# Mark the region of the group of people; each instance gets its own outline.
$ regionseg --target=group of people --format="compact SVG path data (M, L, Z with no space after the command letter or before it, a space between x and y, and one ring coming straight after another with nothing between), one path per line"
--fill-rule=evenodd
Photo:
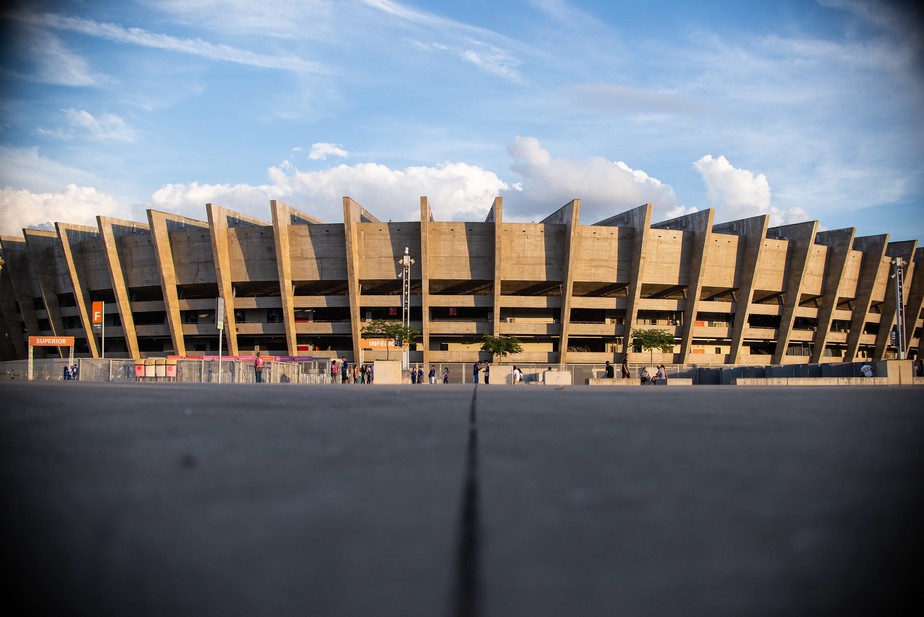
M341 361L339 367L336 360L331 361L331 377L332 383L348 383L369 384L373 383L374 377L374 372L373 365L364 364L360 365L352 364L344 357Z
M435 365L431 364L425 381L424 371L423 368L418 365L410 369L411 384L418 384L425 383L436 384L438 377ZM445 384L449 383L449 368L444 366L441 377L441 383Z
M485 385L490 383L490 363L487 361L478 361L472 366L473 381L474 385L479 383L479 373L483 374L484 381Z
M615 378L615 368L609 361L605 361L604 376L606 378ZM621 368L621 374L622 378L629 378L631 375L628 366L628 356L625 356L622 363Z
M77 364L73 364L73 365L69 367L65 365L63 369L63 380L78 380L79 376L79 369Z
M642 385L653 384L656 380L666 384L667 377L665 365L657 365L656 374L652 377L647 367L644 367L641 372L640 377Z

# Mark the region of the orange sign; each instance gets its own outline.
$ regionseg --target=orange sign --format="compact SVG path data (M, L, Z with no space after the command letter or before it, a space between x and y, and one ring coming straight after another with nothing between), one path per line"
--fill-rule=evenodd
M361 347L364 349L376 349L397 348L393 339L361 339Z
M92 314L91 323L95 325L103 323L103 301L94 301L92 304Z
M60 336L56 337L52 336L29 336L29 346L74 346L75 337L71 336Z

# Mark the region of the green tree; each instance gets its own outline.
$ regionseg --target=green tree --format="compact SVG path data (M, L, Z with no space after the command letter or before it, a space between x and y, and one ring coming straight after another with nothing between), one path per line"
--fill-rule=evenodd
M420 331L415 328L405 325L400 321L376 319L369 322L361 329L361 333L364 337L371 338L394 340L399 346L403 346L404 342L413 343L420 335ZM388 359L390 346L386 346L386 359Z
M631 334L634 345L650 351L650 362L653 362L653 350L657 349L663 352L668 352L672 350L674 346L674 336L669 331L654 329L632 329Z
M519 340L514 337L500 336L496 337L488 334L484 334L482 341L481 351L493 354L502 358L509 354L521 353L523 350Z

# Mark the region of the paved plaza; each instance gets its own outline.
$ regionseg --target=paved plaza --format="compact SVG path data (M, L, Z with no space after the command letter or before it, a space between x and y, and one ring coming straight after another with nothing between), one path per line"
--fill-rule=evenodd
M903 599L918 602L924 541L924 387L779 388L690 387L632 388L469 386L357 386L42 383L0 382L0 483L5 561L14 568L5 605L25 604L24 614L165 616L207 615L430 616L819 615L894 614Z

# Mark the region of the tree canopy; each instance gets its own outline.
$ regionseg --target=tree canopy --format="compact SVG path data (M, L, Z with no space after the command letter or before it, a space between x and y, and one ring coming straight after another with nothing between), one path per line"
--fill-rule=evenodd
M420 336L420 331L413 327L407 326L400 321L392 320L375 319L368 322L361 330L362 335L369 338L374 338L387 339L396 341L397 345L402 346L405 342L412 343ZM386 359L388 359L389 347L386 347Z
M663 352L668 352L672 350L674 346L674 335L668 331L656 329L632 329L631 334L634 345L641 347L644 350L649 350L653 359L653 350L657 349Z
M481 351L502 357L511 354L521 353L523 350L519 340L514 337L500 336L493 336L485 333L482 340Z

